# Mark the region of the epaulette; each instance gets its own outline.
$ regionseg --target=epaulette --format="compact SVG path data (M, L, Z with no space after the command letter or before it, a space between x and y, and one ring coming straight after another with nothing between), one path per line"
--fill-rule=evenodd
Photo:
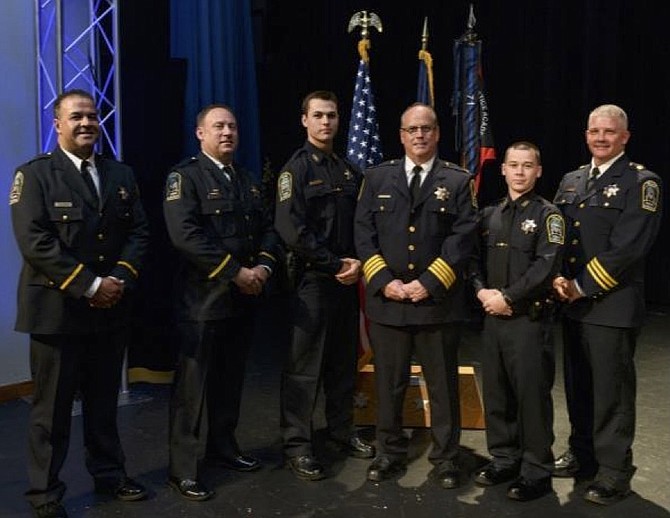
M174 166L173 168L177 168L185 166L193 163L198 161L198 157L196 156L192 156L187 158L186 158L181 161Z
M634 162L629 162L629 166L639 171L645 170L646 168L645 166Z
M367 167L367 169L374 169L382 167L389 166L397 165L400 161L399 159L392 159Z
M582 169L590 167L591 164L589 163L581 165L577 168L579 169Z
M39 154L27 162L26 161L26 165L38 161L52 158L52 156L50 152L48 153Z
M452 162L444 160L443 162L447 167L458 170L462 172L464 172L468 174L471 174L469 170L468 169L461 166Z

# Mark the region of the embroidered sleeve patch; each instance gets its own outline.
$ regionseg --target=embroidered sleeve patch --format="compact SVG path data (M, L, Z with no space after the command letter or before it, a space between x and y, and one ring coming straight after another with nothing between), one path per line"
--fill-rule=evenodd
M12 205L19 202L21 197L22 192L24 183L24 176L21 171L17 171L15 176L13 182L9 197L9 204Z
M563 245L564 243L565 229L564 220L562 216L558 214L551 214L546 221L547 230L548 242Z
M653 180L647 180L642 184L641 195L641 208L651 212L656 212L658 208L660 193L660 189L658 183Z
M283 202L290 199L292 195L292 174L288 171L284 171L286 172L281 173L278 179L278 196L279 202Z
M182 193L182 177L180 173L176 172L171 172L168 176L166 183L166 201L173 201L181 199Z

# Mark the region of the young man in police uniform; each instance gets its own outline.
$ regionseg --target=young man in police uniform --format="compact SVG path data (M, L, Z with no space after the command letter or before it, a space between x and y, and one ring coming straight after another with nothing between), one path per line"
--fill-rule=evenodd
M339 125L337 97L330 91L315 91L303 98L301 122L306 131L307 140L282 169L278 182L275 226L286 246L290 257L290 276L293 280L292 334L281 382L281 429L288 466L299 479L318 480L325 477L325 470L313 449L312 420L320 386L325 394L325 412L329 436L349 455L361 458L374 457L374 449L356 434L353 423L353 397L356 377L359 310L357 285L360 275L360 263L355 254L353 236L353 223L356 199L361 177L360 172L350 163L333 152L333 144Z
M99 118L93 97L84 90L71 90L59 95L54 104L54 125L59 144L51 153L39 156L17 169L10 196L14 233L24 261L18 287L17 331L30 333L31 370L35 386L29 429L29 476L31 488L26 495L37 517L63 517L67 515L61 503L66 487L59 477L69 447L72 404L76 393L81 394L87 469L95 480L95 490L125 501L140 500L148 493L142 485L126 476L116 421L118 392L132 309L132 295L148 245L148 227L133 173L128 166L94 153L94 145L99 136Z
M482 335L483 390L488 450L492 457L491 462L474 474L474 481L481 486L492 486L517 478L508 488L507 497L520 501L534 500L552 491L551 476L553 468L553 409L551 393L555 370L551 312L552 281L559 269L565 232L564 219L557 208L534 192L535 183L542 173L540 150L531 142L515 142L507 148L501 170L508 188L507 196L500 202L484 209L481 224L480 260L474 262L472 279L476 295L485 313L484 327Z
M566 303L563 328L565 389L571 428L568 450L556 460L554 476L595 479L587 488L584 496L587 501L604 505L619 501L631 492L630 482L636 468L633 464L632 447L635 429L635 404L636 382L634 355L637 337L644 320L644 281L645 259L657 236L661 222L662 184L658 175L631 161L624 151L630 136L626 111L615 105L600 105L589 114L585 136L592 157L590 163L564 175L553 201L565 215L567 232L565 259L561 275L553 281L557 293Z
M241 452L235 436L239 415L246 360L251 342L258 300L277 264L278 239L272 227L271 215L264 205L260 187L241 165L233 161L239 138L237 120L230 107L219 103L204 108L197 116L196 134L201 146L201 153L175 166L167 177L164 204L164 215L169 236L180 257L179 268L175 276L175 309L179 342L177 373L170 406L169 483L182 497L194 501L206 500L214 494L201 481L198 464L203 456L210 463L239 471L252 471L261 467L260 461Z
M378 455L368 468L367 476L370 481L386 480L405 468L409 443L402 429L402 406L409 379L412 355L421 363L430 398L433 445L429 460L435 467L433 475L443 488L454 488L460 485L458 458L460 435L460 418L457 351L460 337L460 322L462 318L464 274L474 248L477 214L473 179L466 170L439 159L437 153L440 130L435 112L427 105L415 103L402 113L399 133L406 157L367 169L356 212L355 238L357 252L362 262L366 286L366 309L374 358L376 390L378 399L377 427Z

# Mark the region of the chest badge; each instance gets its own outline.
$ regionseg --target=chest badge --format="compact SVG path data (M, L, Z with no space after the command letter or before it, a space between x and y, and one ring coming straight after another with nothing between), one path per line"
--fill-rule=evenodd
M521 224L521 229L525 234L534 233L537 228L537 224L534 220L530 219L525 219Z
M125 201L126 200L129 198L129 193L124 186L120 186L118 190L118 194L120 199Z
M441 201L445 201L448 200L450 196L450 192L448 191L446 187L440 186L439 185L434 192L435 198Z
M609 198L617 195L620 189L616 184L610 184L612 185L605 186L603 189L603 194L607 197Z

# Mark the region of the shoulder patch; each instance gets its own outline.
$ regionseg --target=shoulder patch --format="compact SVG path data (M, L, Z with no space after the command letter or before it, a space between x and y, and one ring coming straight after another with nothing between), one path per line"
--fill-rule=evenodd
M564 244L565 230L565 226L563 217L559 214L552 214L548 216L546 221L547 233L547 238L549 243L553 243L562 245Z
M290 199L292 196L292 173L289 171L283 171L278 178L278 187L277 191L278 195L278 201L283 202Z
M168 176L166 182L166 201L173 201L181 199L182 195L182 177L180 173L173 171Z
M654 180L647 180L642 184L641 191L641 208L651 212L657 212L660 195L660 188L658 183Z
M478 207L478 203L476 190L475 181L474 179L470 179L469 184L471 201L473 208L477 209Z
M17 204L20 200L23 188L24 182L24 175L20 170L16 172L12 185L9 197L9 205Z

